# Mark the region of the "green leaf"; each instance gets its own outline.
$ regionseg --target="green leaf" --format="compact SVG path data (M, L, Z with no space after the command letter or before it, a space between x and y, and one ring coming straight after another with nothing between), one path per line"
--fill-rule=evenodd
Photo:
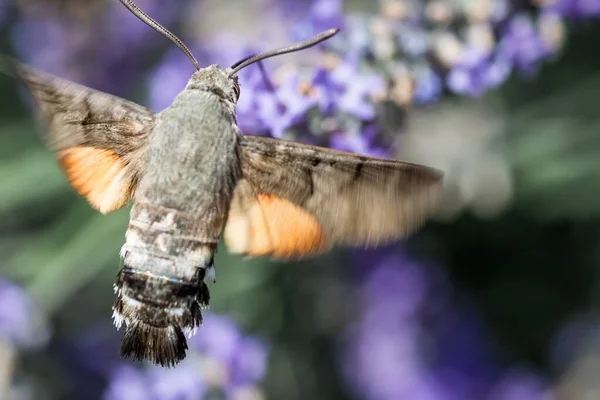
M78 290L106 267L118 265L120 261L118 255L119 249L124 242L124 235L127 224L127 210L123 210L104 216L97 213L83 223L75 235L45 261L39 268L39 272L27 286L35 300L44 307L46 312L50 313L56 310ZM32 268L31 264L25 267Z

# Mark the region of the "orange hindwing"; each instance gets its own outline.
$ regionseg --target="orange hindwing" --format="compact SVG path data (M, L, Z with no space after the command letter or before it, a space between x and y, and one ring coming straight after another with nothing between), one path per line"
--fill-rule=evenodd
M131 179L127 173L127 166L120 157L110 150L87 147L72 147L58 152L58 159L71 184L76 191L90 202L92 206L104 214L120 208L127 204L131 197Z
M259 194L255 196L247 196L242 199L234 199L231 206L227 223L224 234L226 244L232 252L252 256L269 255L279 258L299 258L322 252L330 247L318 221L308 212L285 199L265 194Z

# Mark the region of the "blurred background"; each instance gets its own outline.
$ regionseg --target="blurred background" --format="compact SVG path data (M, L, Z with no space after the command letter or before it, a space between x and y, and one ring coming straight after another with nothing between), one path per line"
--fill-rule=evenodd
M121 265L118 253L124 241L129 207L103 217L75 194L37 134L43 130L25 90L11 78L0 75L0 399L230 399L499 400L600 399L600 317L597 311L600 292L600 67L600 0L178 0L138 0L141 7L185 40L202 65L217 63L227 66L250 54L285 44L331 27L342 27L340 35L314 49L265 61L266 79L255 64L240 74L242 93L237 108L239 124L244 134L273 136L371 155L398 158L436 167L445 171L445 197L440 211L425 227L406 241L370 251L340 249L311 261L285 263L231 256L223 246L217 257L218 283L210 285L212 306L192 343L188 358L170 371L118 358L120 335L112 325L113 281ZM48 72L137 102L157 112L169 105L194 71L193 66L176 47L131 15L117 0L0 0L0 51Z

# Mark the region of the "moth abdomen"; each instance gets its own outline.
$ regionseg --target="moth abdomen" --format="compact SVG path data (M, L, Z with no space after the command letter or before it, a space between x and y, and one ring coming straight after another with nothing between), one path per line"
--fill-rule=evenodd
M118 274L115 285L117 297L113 307L113 315L118 329L124 321L126 329L121 346L121 356L138 360L148 360L163 366L173 366L184 358L187 345L185 333L191 334L202 322L201 306L208 306L208 289L203 281L205 269L199 267L193 280L189 281L140 270L126 265Z
M165 367L172 367L185 358L186 352L188 348L185 336L181 327L175 325L161 326L154 326L141 321L136 321L128 325L121 343L120 355L126 358L131 358L137 361L149 360L158 365Z

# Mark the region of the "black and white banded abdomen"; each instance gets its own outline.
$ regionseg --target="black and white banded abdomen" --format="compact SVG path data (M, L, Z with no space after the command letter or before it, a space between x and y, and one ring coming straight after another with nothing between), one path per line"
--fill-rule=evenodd
M217 227L221 221L204 221L204 227L199 229L190 222L190 216L176 210L160 206L137 202L132 209L130 222L126 235L126 242L121 251L124 264L115 281L116 300L113 307L114 322L118 329L124 322L126 329L121 346L121 355L139 360L148 360L163 366L173 366L185 357L187 347L186 334L191 335L202 322L201 309L209 306L209 291L204 281L207 274L214 273L214 256L218 243L219 232L207 232L207 227Z

